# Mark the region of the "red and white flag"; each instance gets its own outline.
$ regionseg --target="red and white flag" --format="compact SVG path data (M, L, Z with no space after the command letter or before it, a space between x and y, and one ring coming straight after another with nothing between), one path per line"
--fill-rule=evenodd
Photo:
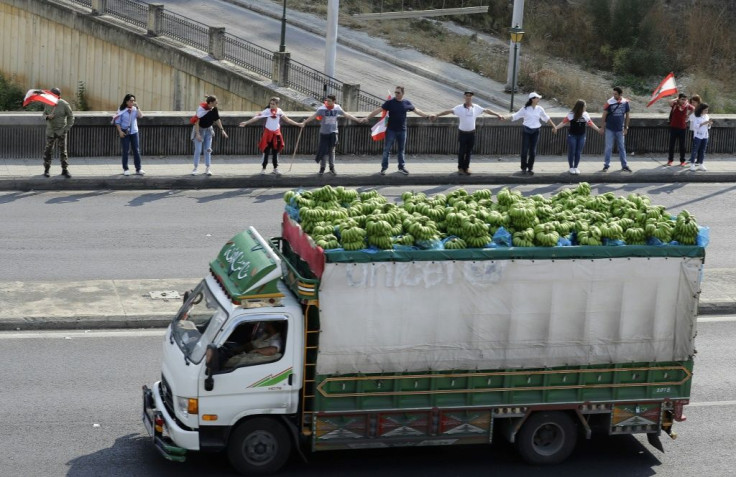
M381 118L371 129L371 135L373 141L380 141L384 139L386 130L387 129L388 115L386 110L383 110L382 113ZM391 100L391 94L389 93L387 100Z
M58 105L59 97L47 90L31 89L26 94L22 106L25 107L32 102L40 102L47 105L54 106Z
M652 95L651 99L647 106L648 107L650 106L661 98L677 94L678 90L675 81L674 73L670 73L665 77L659 85L654 91Z

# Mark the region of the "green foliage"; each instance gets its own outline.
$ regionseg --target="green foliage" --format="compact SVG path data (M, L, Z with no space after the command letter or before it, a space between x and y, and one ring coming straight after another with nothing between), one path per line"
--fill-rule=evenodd
M90 109L87 96L86 83L83 81L79 81L76 96L76 109L79 111L89 111Z
M21 110L24 96L23 90L17 85L13 83L0 73L0 110L5 111L10 111Z

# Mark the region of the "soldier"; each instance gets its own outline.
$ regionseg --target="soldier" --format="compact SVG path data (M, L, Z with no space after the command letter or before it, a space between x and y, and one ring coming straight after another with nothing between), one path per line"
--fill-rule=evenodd
M46 145L44 153L44 176L48 178L52 159L52 153L55 145L58 145L59 152L62 169L62 175L67 178L71 178L68 168L68 163L67 144L66 140L68 132L74 123L74 116L71 108L68 102L61 98L61 90L56 87L49 90L59 98L58 102L55 106L45 105L43 115L46 121Z

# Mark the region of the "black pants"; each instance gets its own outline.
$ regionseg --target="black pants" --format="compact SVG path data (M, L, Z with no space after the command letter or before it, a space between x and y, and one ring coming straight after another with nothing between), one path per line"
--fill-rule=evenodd
M268 164L268 156L270 152L272 155L272 159L273 167L276 168L278 167L278 151L274 148L272 146L268 146L263 153L263 157L262 166L265 170Z
M668 158L668 162L672 162L674 158L675 146L676 141L679 145L680 157L680 163L685 162L685 142L687 130L686 129L682 129L670 127L669 153Z
M458 169L465 171L469 168L472 153L475 141L475 131L459 131L458 138L459 143L458 162Z
M523 126L523 138L521 156L521 171L532 171L534 164L539 136L540 132L540 128L533 129Z

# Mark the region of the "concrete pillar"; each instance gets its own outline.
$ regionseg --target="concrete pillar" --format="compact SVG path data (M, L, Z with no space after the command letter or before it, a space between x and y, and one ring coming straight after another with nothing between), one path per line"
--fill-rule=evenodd
M92 0L91 4L92 6L92 14L95 15L103 15L106 13L107 7L107 0Z
M224 43L225 28L221 27L209 27L209 53L214 59L219 60L224 59L225 53L225 41Z
M324 73L328 76L335 77L335 71L336 53L338 26L339 0L328 0L327 24L326 37L325 60L325 64Z
M341 107L346 111L359 111L359 100L360 84L352 83L343 83L342 98L342 102Z
M290 52L274 52L273 63L272 81L276 82L280 86L288 86L289 65L290 59Z
M164 4L148 4L148 11L147 34L150 36L159 36L161 29L162 18L164 9Z

